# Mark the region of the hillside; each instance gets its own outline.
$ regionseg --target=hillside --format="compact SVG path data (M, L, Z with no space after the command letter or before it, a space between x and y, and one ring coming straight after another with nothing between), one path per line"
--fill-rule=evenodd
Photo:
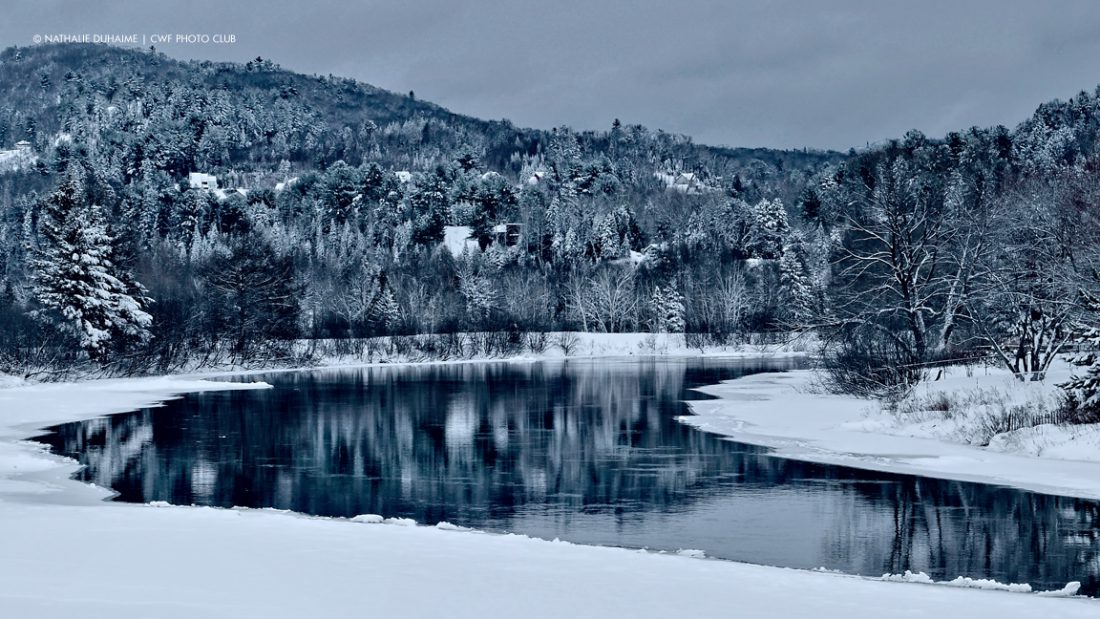
M196 143L183 146L182 160L174 162L173 172L184 173L188 167L262 167L284 160L306 167L324 167L339 159L356 166L367 160L390 166L417 170L447 159L460 150L472 152L482 163L499 172L519 173L523 160L546 149L554 132L519 128L506 121L487 121L456 114L439 106L348 79L331 76L308 76L287 71L262 58L246 64L177 61L159 53L97 45L41 45L0 51L0 148L26 138L42 150L56 133L71 130L95 111L75 109L77 100L120 109L141 102L143 106L167 104L174 108L166 126L150 126L145 140L155 140L158 132L166 130L175 138ZM625 128L634 138L648 141L646 157L674 168L731 177L739 172L745 180L788 170L812 171L824 163L839 160L838 153L706 147L694 144L687 138L633 127ZM578 135L583 151L614 157L608 132L586 132ZM227 123L237 135L216 135ZM249 112L241 118L240 107Z
M299 75L260 58L245 64L176 61L158 53L88 45L50 45L0 52L0 332L6 333L0 368L23 373L91 363L115 371L168 370L193 364L280 362L290 357L294 340L430 334L446 338L415 343L426 356L449 357L546 347L545 335L526 343L521 334L568 330L686 332L700 345L741 341L751 333L810 329L853 348L855 358L872 356L870 368L911 367L982 345L1019 373L1040 372L1087 314L1077 292L1088 287L1094 251L1100 97L1084 93L1070 101L1046 103L1016 128L972 128L935 139L916 133L850 154L707 147L684 137L615 122L606 132L525 128L463 116L426 102L339 77ZM451 335L471 331L504 334L475 344ZM375 354L360 348L333 354Z

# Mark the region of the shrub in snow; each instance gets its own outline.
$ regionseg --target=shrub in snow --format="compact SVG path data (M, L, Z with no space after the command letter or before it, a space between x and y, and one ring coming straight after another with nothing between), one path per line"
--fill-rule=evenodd
M824 375L822 386L830 392L869 398L881 398L894 402L909 393L922 377L919 359L900 337L890 338L884 337L881 331L862 325L848 325L826 336L821 342Z

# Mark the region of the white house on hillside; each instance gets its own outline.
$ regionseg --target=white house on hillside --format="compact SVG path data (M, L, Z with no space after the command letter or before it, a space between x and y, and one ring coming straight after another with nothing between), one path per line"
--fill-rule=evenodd
M210 191L218 190L218 184L217 177L213 175L197 172L193 172L188 175L189 186L193 189L200 189Z

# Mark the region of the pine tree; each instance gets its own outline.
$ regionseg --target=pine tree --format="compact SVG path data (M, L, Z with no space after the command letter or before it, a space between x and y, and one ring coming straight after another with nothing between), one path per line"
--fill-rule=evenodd
M371 320L380 326L388 333L394 332L401 323L402 319L401 314L400 307L391 288L385 285L376 298L371 310Z
M1100 356L1097 352L1100 348L1100 326L1094 324L1086 328L1082 329L1075 339L1078 344L1087 351L1074 356L1070 360L1073 364L1086 370L1083 375L1076 374L1066 383L1059 385L1070 394L1072 398L1081 409L1095 409L1100 403ZM1100 297L1087 293L1083 293L1083 305L1091 313L1100 312Z
M685 311L683 297L671 286L667 286L663 291L660 286L656 286L651 302L656 319L656 328L657 332L680 333L685 332Z
M686 327L685 320L685 309L682 295L674 288L670 286L665 289L665 299L663 319L665 330L671 333L680 333L684 332Z
M203 190L193 189L183 193L183 199L173 211L172 216L173 236L178 239L181 247L186 248L190 246L195 238L202 235L205 221L209 218L210 202L208 194Z
M609 214L603 218L597 228L597 238L600 248L600 258L609 260L621 257L624 253L621 246L620 237L614 216Z
M74 171L43 204L42 245L34 262L34 297L42 307L36 314L75 338L81 349L93 360L106 361L113 345L148 341L151 317L145 310L148 300L144 296L144 289L113 261L112 240L100 208L85 201L82 178Z
M206 328L212 332L226 333L233 339L232 352L240 358L247 358L259 351L284 346L299 335L299 319L302 287L296 279L293 261L290 257L278 255L269 243L258 235L252 235L232 240L229 253L216 253L204 267L204 282L209 285L211 299Z
M780 257L784 241L790 230L785 209L781 200L771 200L763 199L752 208L752 218L749 242L749 250L754 258L774 259Z
M653 325L656 332L660 332L664 331L663 326L663 321L665 302L665 298L660 286L655 286L653 295L650 302L651 308L655 317Z
M805 248L801 239L796 237L789 244L785 246L779 262L780 276L780 293L783 301L782 305L787 319L797 325L803 325L812 317L815 305L815 294L811 279Z

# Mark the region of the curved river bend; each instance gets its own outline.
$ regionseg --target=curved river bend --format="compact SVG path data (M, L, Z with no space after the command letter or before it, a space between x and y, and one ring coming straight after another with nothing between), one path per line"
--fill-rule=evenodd
M270 374L262 377L275 389L193 394L156 408L58 426L39 440L87 465L77 477L116 490L120 501L280 508L324 516L385 515L586 543L666 550L698 549L713 557L786 567L835 569L866 576L922 570L938 580L964 576L1028 583L1049 590L1079 579L1087 594L1100 594L1100 503L989 486L807 463L771 456L768 450L724 440L680 424L673 418L690 412L683 400L705 397L689 389L751 373L790 368L798 361L695 359L673 360L605 360L380 367Z

